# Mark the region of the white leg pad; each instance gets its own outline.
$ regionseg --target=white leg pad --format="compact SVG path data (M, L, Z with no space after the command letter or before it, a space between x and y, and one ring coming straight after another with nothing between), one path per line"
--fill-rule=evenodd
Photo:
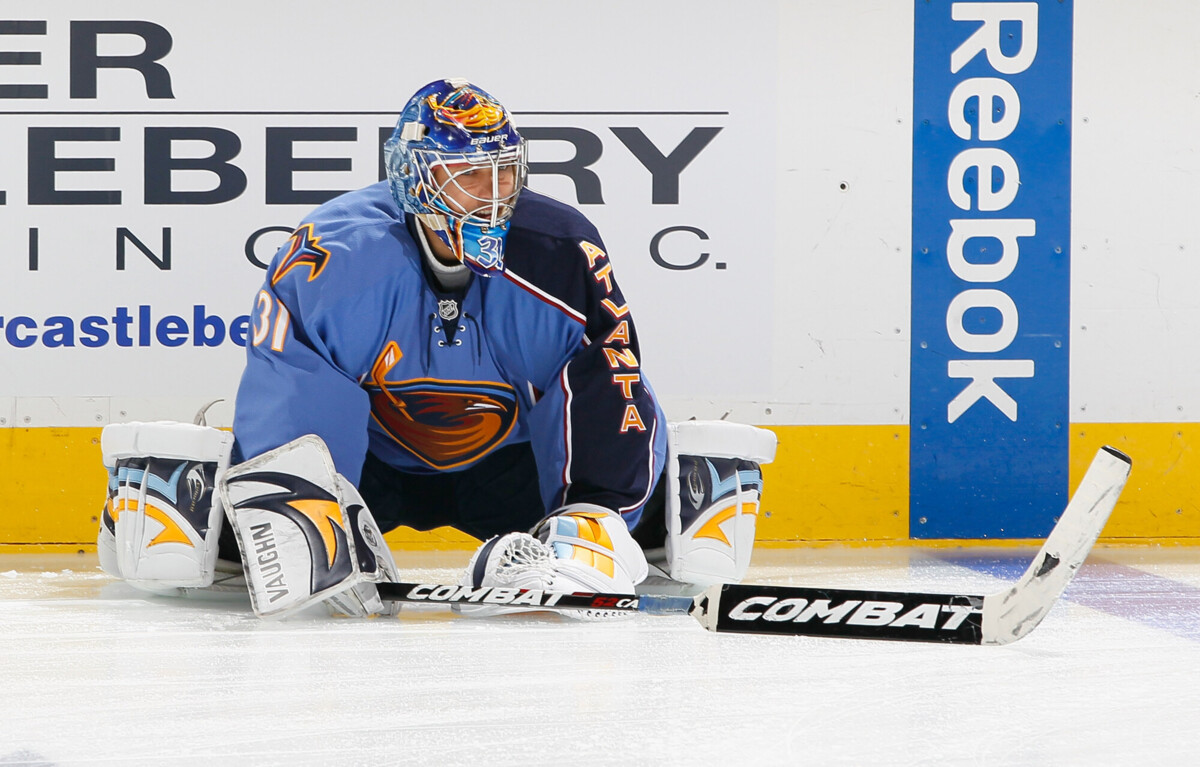
M102 569L140 589L154 593L175 594L182 588L204 587L212 584L223 515L215 488L228 466L233 435L216 429L177 422L134 423L110 424L102 430L101 445L104 464L109 472L107 501L101 516L97 542Z
M666 547L668 573L672 579L703 586L741 581L749 565L755 541L755 530L762 488L761 465L774 460L777 441L775 434L769 430L721 421L688 421L668 424L668 453L665 519L667 528Z
M343 493L348 484L336 471L324 442L314 435L307 435L228 470L220 489L226 512L237 536L255 614L265 618L282 617L320 601L335 598L329 606L335 612L362 615L380 611L381 605L353 595L354 588L371 580L372 575L364 575L356 545L354 527ZM355 515L370 517L365 505ZM377 532L372 518L369 525Z

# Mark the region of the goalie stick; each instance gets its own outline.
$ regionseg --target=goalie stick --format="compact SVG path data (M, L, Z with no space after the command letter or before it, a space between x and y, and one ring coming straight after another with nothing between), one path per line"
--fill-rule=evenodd
M377 583L381 599L392 602L497 604L534 609L595 609L653 614L691 614L708 630L718 632L775 634L993 645L1008 644L1026 635L1039 624L1087 557L1117 501L1131 470L1131 458L1106 445L1098 452L1066 508L1028 569L1015 584L987 596L736 584L714 585L694 597L592 593L562 593L499 587L483 588L439 584Z

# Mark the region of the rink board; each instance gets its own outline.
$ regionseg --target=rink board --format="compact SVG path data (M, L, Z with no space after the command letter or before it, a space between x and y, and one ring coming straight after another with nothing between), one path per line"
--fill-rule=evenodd
M459 9L489 22L459 29L454 71L446 71L441 37L407 38L404 71L380 87L377 72L396 72L394 25L381 24L387 3L297 4L292 15L222 0L202 19L188 6L142 0L11 0L0 27L0 278L0 545L88 545L104 481L94 440L107 422L191 419L201 404L222 396L208 423L230 427L252 301L272 252L315 203L380 178L380 145L405 95L434 76L473 76L507 104L530 141L531 187L575 205L597 225L638 325L644 369L671 420L722 418L776 429L780 456L769 468L759 536L763 543L1005 539L1044 532L1098 445L1109 442L1134 457L1134 473L1106 535L1135 540L1200 539L1200 475L1188 444L1200 418L1200 359L1193 336L1200 323L1200 242L1194 222L1200 50L1192 41L1200 6L1191 0L1005 3L781 0L731 7L720 0L613 1L597 7L515 0L505 15L480 0L464 0ZM950 312L965 289L947 271L948 229L955 218L1035 220L1013 276L973 287L1002 290L1019 312L1019 325L994 324L1007 302ZM1041 31L1037 55L1023 72L992 72L981 53L959 68L952 57L980 28L972 13L1028 13L1036 7ZM952 172L961 149L1004 149L1022 175L1013 205L991 210L963 209L946 196L972 173ZM1001 139L953 131L960 117L976 124L975 100L952 110L954 90L973 77L1005 80L1020 98L1019 128ZM950 362L1035 362L1038 379L999 377L1016 410L994 391L951 424L949 405L969 390ZM433 534L405 539L414 546L467 546L463 537ZM496 67L497 39L536 39ZM1014 55L1025 30L1005 21L1002 50ZM1019 328L1010 349L980 350L1006 327ZM975 265L993 263L995 242L976 236ZM564 31L586 28L588 41L621 40L620 57ZM322 56L289 55L292 40L307 40Z
M897 543L910 540L910 526L919 527L922 520L910 518L908 483L909 428L885 426L772 426L780 440L776 461L764 468L765 489L757 536L763 546L824 543ZM6 550L34 547L90 548L94 544L97 516L104 498L105 476L99 452L99 428L0 428L0 545ZM1196 424L1078 424L1072 427L1070 443L1070 481L1072 490L1101 445L1113 445L1134 458L1134 472L1102 536L1107 539L1182 540L1200 543L1200 503L1196 498L1194 478L1200 475L1200 462L1187 445L1196 439ZM473 547L474 539L447 529L421 533L402 528L387 536L395 547L449 549Z

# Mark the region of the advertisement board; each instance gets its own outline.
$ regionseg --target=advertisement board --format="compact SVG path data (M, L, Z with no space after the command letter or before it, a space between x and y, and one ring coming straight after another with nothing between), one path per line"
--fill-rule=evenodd
M290 22L225 1L199 17L188 8L144 2L113 2L99 15L92 3L28 4L20 16L0 21L0 232L7 243L0 286L0 391L12 397L233 397L241 365L249 310L267 262L307 211L338 194L384 178L381 147L410 93L437 77L467 76L503 100L530 142L531 186L578 207L597 224L641 326L649 374L662 391L746 398L765 397L771 330L750 333L732 318L770 311L769 299L757 288L771 267L771 226L745 226L773 204L769 151L747 151L773 123L769 81L758 73L773 69L772 47L764 44L753 59L706 60L696 55L737 31L769 27L770 6L658 36L650 25L631 31L609 17L593 29L627 45L653 46L653 69L601 50L573 49L560 34L527 46L501 43L531 38L537 25L572 20L569 12L530 2L481 29L466 24L452 50L438 33L397 36L379 3L337 8L300 2ZM672 363L698 340L707 348L739 350L736 367L715 354L686 354L686 366ZM648 22L674 23L676 5L640 11ZM483 2L459 6L464 18L491 16Z
M1066 502L1069 422L1072 2L1040 3L916 2L914 60L911 422L911 532L914 537L947 538L1033 537L1046 535Z
M760 542L1032 539L1045 534L1098 447L1109 443L1134 458L1134 475L1104 534L1113 539L1200 540L1194 444L1200 409L1200 357L1192 337L1200 321L1193 179L1200 170L1194 126L1200 123L1200 50L1189 37L1200 18L1194 2L943 0L771 0L734 6L714 0L577 4L514 0L501 9L473 0L439 6L436 20L405 4L293 2L286 9L220 0L196 8L147 0L11 0L0 13L0 457L0 544L87 545L104 476L98 460L100 427L119 420L190 420L207 402L210 425L231 426L250 313L268 260L302 218L323 200L382 178L381 144L410 94L435 78L466 76L504 101L530 143L531 187L575 206L596 224L638 326L643 368L671 419L718 418L770 427L780 438L757 527Z

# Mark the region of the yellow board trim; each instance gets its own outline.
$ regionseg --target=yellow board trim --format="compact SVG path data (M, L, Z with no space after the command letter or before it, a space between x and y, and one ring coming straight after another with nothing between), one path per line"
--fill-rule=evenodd
M775 461L763 467L764 485L756 531L757 540L764 542L829 541L895 541L908 539L908 428L901 426L772 426L779 440Z
M1077 485L1096 451L1103 445L1110 445L1132 457L1133 468L1125 490L1103 533L1103 538L1136 539L1140 538L1191 539L1200 544L1200 458L1192 447L1200 436L1200 423L1166 424L1081 424L1072 426L1070 478L1072 490Z
M909 431L907 426L772 426L780 441L775 462L764 467L764 489L756 535L762 546L909 544L908 469ZM106 474L100 463L99 427L0 429L0 551L59 551L93 550L99 515L105 503ZM1102 536L1109 541L1164 544L1200 542L1200 461L1192 447L1200 431L1198 424L1117 424L1074 424L1070 443L1070 481L1072 491L1100 445L1109 444L1129 454L1134 460L1133 475ZM440 550L473 549L479 544L475 538L443 527L426 533L401 528L385 536L393 548ZM912 545L1020 545L1029 541L921 541Z

